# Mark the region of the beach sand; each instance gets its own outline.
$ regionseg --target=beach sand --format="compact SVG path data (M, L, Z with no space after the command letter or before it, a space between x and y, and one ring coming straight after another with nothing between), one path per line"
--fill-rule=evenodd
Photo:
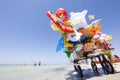
M98 63L99 68L99 70L98 68L100 74L99 75L95 75L92 70L90 65L82 64L82 68L84 77L82 79L77 73L74 69L72 64L64 64L48 65L37 66L29 65L0 65L0 80L119 80L120 76L120 63L116 63L114 67L117 72L114 74L107 74L109 75L104 74L104 73L100 65Z

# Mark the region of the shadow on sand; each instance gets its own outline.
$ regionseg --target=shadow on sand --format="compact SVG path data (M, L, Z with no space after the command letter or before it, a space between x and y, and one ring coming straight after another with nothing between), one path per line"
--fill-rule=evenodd
M82 76L81 78L79 74L73 74L75 71L74 70L67 73L68 77L67 76L66 80L85 80L95 77L100 77L104 75L108 75L109 74L104 74L103 69L102 68L98 68L99 74L94 74L93 70L89 68L90 69L82 69L83 74L83 78ZM115 74L120 73L120 72L115 72ZM114 75L114 74L113 73L113 75Z

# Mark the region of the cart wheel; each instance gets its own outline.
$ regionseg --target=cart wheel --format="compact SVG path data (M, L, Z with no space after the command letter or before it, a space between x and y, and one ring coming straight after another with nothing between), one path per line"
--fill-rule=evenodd
M77 67L77 71L80 75L82 78L83 76L82 70L79 64Z
M74 67L75 71L77 71L77 68L75 64Z
M98 70L96 63L93 61L91 63L92 68L95 74L96 72L98 74L99 73Z
M114 73L114 69L111 63L107 60L103 60L101 63L102 66L105 74L113 73L112 74Z

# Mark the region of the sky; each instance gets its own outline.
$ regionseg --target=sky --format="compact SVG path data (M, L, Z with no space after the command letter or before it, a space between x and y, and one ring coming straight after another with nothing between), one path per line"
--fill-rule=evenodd
M73 12L80 12L84 10L88 10L88 12L86 18L88 22L88 15L94 14L95 15L95 19L102 19L101 26L102 24L102 32L113 36L112 45L115 49L116 50L112 53L120 56L120 50L119 48L120 42L119 43L120 38L120 11L120 1L118 0L0 0L0 64L6 64L25 63L31 63L40 61L44 64L52 64L65 63L69 62L69 60L64 53L60 52L56 52L56 49L57 43L61 36L62 35L57 32L53 31L51 27L50 26L50 20L46 15L46 11L50 10L51 11L55 13L58 8L65 8L68 13Z

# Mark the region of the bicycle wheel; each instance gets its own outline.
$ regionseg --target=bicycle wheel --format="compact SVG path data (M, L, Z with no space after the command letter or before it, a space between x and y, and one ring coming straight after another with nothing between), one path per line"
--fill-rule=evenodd
M75 64L74 67L75 71L77 71L77 68Z
M98 74L99 73L98 70L96 63L93 61L91 62L91 66L93 70L93 72Z
M81 67L78 65L77 68L77 72L81 75L79 76L83 77L83 75Z
M114 73L114 69L111 63L107 60L103 60L101 64L103 68L105 74L113 73L112 74Z

